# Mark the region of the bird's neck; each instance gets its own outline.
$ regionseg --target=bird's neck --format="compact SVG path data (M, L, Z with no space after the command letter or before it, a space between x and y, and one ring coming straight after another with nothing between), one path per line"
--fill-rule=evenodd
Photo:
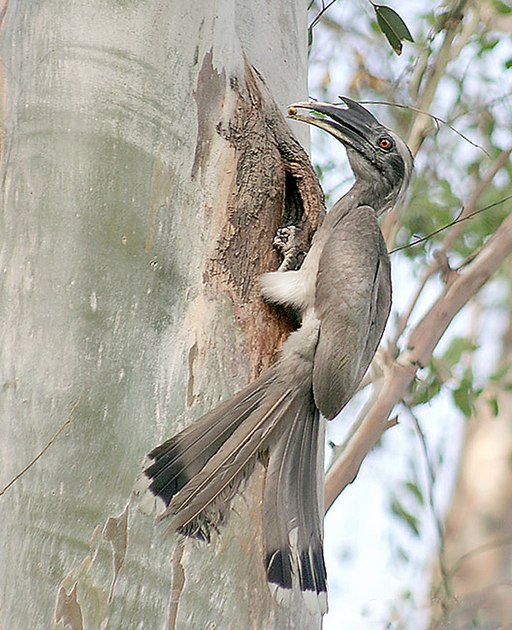
M323 226L323 231L329 231L333 226L340 225L351 211L361 206L370 206L375 212L377 216L392 208L395 205L397 198L396 194L390 194L390 190L384 186L380 186L362 179L357 179L350 190L334 204L328 213Z
M363 179L357 179L345 196L347 201L358 206L367 205L373 208L377 215L379 215L392 208L396 200L396 193L388 187L384 181L380 180L374 181L370 181Z

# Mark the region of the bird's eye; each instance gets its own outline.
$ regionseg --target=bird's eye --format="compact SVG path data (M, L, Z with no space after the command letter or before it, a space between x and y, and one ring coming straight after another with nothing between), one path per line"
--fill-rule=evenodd
M388 151L393 147L393 143L391 139L386 136L382 136L378 141L378 146L382 149L386 151Z

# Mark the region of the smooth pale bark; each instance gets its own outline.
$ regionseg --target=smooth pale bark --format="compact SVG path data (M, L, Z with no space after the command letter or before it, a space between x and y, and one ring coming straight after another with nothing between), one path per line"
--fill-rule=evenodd
M437 570L433 582L432 628L455 627L510 627L512 620L512 472L511 464L512 434L511 393L498 386L493 392L492 384L488 392L497 396L498 414L493 415L488 399L484 396L476 403L474 416L468 421L458 480L452 505L446 521L446 530L442 552L444 564L448 572L445 583ZM512 322L508 321L508 331L503 335L500 361L497 367L510 365L512 358Z
M176 3L163 0L128 2L50 0L41 3L10 0L2 25L2 89L3 97L1 295L0 487L5 485L40 452L67 418L71 423L43 455L0 499L0 626L4 628L47 628L52 624L74 628L317 628L320 616L310 615L299 598L290 609L277 605L269 595L261 560L261 474L255 474L222 535L211 546L187 544L181 564L180 548L130 502L132 488L148 450L255 376L269 361L287 326L257 297L257 275L276 263L270 240L286 214L292 168L261 130L270 126L261 118L252 138L246 125L262 107L252 63L261 73L279 107L306 95L306 3L250 1ZM246 213L237 200L241 191L250 202Z

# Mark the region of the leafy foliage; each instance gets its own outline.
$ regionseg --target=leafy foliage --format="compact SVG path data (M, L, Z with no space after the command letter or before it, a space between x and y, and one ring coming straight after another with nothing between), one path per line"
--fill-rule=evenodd
M464 415L467 418L471 417L475 411L475 405L482 390L482 388L475 388L472 368L468 367L464 371L460 380L457 386L452 392L453 400L456 406Z
M389 0L405 19L392 8L371 2L366 13L346 3L335 3L311 51L311 60L322 62L322 73L312 93L316 97L333 102L340 92L358 100L376 103L370 106L378 117L408 140L418 155L408 203L388 236L389 248L406 247L393 256L393 264L406 269L417 285L395 286L394 303L398 313L388 334L396 345L386 349L393 358L407 349L408 333L446 284L467 270L467 264L489 240L511 211L512 165L510 158L493 174L499 155L511 145L512 105L507 77L512 65L512 50L504 16L511 15L508 1L491 0L487 3L441 2L400 3ZM430 519L439 549L439 562L443 585L439 599L447 608L454 602L444 556L443 508L438 508L438 495L446 507L449 469L454 467L453 445L445 437L461 415L478 422L480 409L497 418L508 412L502 398L512 390L512 370L509 358L489 377L484 377L475 357L481 357L489 336L499 334L486 325L485 316L495 308L512 308L512 287L510 269L499 272L492 293L494 302L460 316L456 334L448 329L442 351L438 349L404 398L406 407L419 415L426 437L418 450L418 434L398 456L410 463L407 477L388 494L388 512L405 526L412 540L429 541L424 519ZM331 154L321 150L317 157L328 190L340 167ZM396 605L399 627L415 627L417 623L406 620L419 596L415 588L409 604ZM396 556L411 564L418 560L413 547L402 538L394 544ZM471 214L453 229L452 225L462 212ZM383 44L382 33L397 54L390 53ZM412 106L410 110L391 106L395 103ZM405 326L400 320L412 309ZM420 239L426 239L414 246L408 246ZM327 39L327 30L335 36Z
M398 13L388 6L373 4L376 16L378 26L387 39L393 50L399 55L402 53L403 46L402 41L414 42L413 38L407 26Z
M391 500L391 512L401 521L407 526L410 531L414 536L420 536L419 523L419 519L404 507L404 506L396 496Z

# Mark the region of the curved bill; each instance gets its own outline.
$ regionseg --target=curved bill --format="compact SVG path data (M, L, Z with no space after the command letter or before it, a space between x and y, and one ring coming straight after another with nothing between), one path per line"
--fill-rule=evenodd
M364 140L369 141L377 126L381 125L372 114L358 103L346 97L341 97L345 106L313 101L301 102L294 103L288 106L288 118L308 123L323 129L344 143L355 148ZM308 110L320 116L308 115L297 113L301 109Z

